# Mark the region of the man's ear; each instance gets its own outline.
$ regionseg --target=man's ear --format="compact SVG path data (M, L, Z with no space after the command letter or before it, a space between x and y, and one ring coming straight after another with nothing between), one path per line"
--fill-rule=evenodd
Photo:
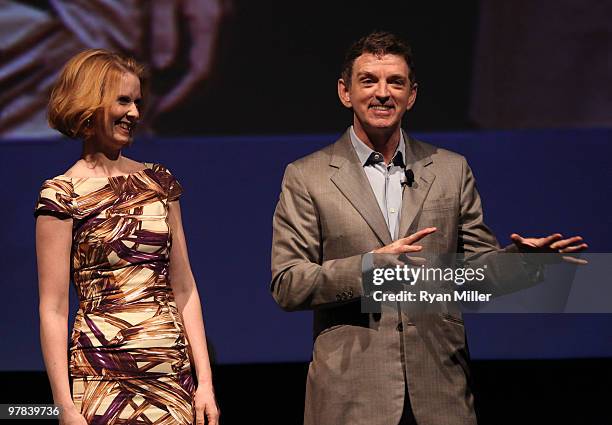
M418 90L418 86L415 82L411 87L410 91L411 90L406 110L410 110L413 106L416 100Z
M344 106L348 108L352 108L352 104L350 99L349 88L344 80L345 79L340 78L337 85L338 91L338 95L341 102Z

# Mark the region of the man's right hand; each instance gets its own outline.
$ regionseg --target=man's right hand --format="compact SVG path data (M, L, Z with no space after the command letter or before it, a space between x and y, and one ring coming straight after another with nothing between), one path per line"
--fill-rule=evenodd
M388 245L373 251L372 252L376 254L397 254L417 252L422 251L422 246L413 244L430 234L438 230L434 227L428 227L406 237L395 241Z

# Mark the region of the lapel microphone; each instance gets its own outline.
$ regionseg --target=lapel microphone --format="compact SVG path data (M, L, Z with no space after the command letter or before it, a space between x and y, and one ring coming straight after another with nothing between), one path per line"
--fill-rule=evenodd
M405 169L404 172L405 176L405 180L406 181L402 182L402 186L404 185L408 185L408 187L412 187L413 184L415 180L413 171L410 169Z

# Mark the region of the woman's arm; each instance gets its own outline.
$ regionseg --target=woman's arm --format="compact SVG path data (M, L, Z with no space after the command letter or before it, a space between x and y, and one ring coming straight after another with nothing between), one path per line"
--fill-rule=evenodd
M169 221L172 237L172 248L170 254L170 280L177 306L183 318L185 329L192 353L198 382L198 386L195 397L197 424L204 423L204 414L208 417L208 424L217 424L219 413L214 396L211 370L206 340L200 300L188 257L186 241L183 229L179 201L174 201L169 203Z
M45 364L52 391L54 403L62 409L62 424L70 416L76 416L76 408L71 397L69 383L67 346L68 330L70 266L70 259L72 239L72 219L59 219L53 216L41 215L36 219L36 247L39 285L39 308L41 345ZM84 418L81 423L85 423Z

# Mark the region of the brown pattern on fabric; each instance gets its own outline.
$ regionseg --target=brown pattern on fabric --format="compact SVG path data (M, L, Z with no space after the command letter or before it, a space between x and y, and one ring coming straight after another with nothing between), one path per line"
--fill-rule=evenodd
M182 192L181 186L167 169L157 164L147 164L145 170L124 176L110 177L74 178L63 175L44 181L34 215L46 214L73 219L73 239L71 265L73 280L79 299L79 308L71 335L69 368L73 383L73 399L90 424L187 424L193 422L192 398L194 389L183 322L175 302L168 276L168 266L171 238L167 217L168 203L178 198Z

